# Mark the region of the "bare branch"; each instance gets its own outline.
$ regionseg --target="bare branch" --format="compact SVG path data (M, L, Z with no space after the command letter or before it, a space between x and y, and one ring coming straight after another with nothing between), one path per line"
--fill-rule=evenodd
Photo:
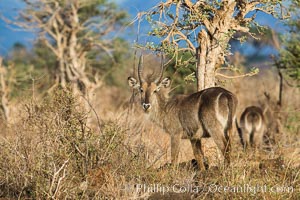
M227 75L216 72L219 70L223 70L223 69L227 70L231 70L231 68L227 68L221 67L222 68L218 68L215 72L215 75L218 76L229 79L234 79L246 77L250 77L258 74L259 71L258 70L254 70L250 72L244 74L236 75Z
M181 32L179 31L175 32L180 36L181 36L182 40L186 41L190 49L192 49L192 53L195 54L196 53L196 49L192 42L187 38L188 37Z
M54 170L51 183L48 194L51 198L56 199L56 195L59 190L59 189L61 185L62 180L65 178L66 174L66 169L65 169L69 161L69 159L67 159L57 171L55 164L54 166ZM60 175L61 173L61 171L63 171L62 175Z

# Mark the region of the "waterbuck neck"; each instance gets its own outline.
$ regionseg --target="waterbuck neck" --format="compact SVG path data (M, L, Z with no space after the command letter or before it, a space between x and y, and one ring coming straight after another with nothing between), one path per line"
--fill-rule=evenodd
M163 127L163 123L165 116L166 118L167 113L166 106L168 102L169 99L167 95L160 91L161 92L159 92L155 94L157 98L156 97L156 102L154 103L152 108L149 114L150 114L150 119L157 124L162 127Z

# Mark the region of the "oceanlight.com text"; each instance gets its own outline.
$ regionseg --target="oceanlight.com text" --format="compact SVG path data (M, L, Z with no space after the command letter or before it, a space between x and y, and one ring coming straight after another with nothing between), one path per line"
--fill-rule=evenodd
M128 185L124 188L127 190L134 190L139 193L160 193L165 194L170 192L179 193L249 193L253 194L262 193L290 193L294 192L295 188L291 186L281 185L276 185L272 186L266 185L252 185L248 184L238 185L229 186L229 185L224 186L215 184L202 185L184 184L186 185L176 184L171 185L153 184L137 184L133 185Z

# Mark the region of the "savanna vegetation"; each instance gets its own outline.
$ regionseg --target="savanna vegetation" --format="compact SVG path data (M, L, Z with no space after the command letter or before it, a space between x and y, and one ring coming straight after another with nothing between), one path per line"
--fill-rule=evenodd
M0 18L8 26L16 27L35 32L34 41L30 47L18 42L5 54L0 55L0 199L300 199L300 92L299 88L300 72L299 1L293 0L285 2L277 0L267 1L225 1L165 0L152 7L145 7L138 13L130 13L119 5L108 0L39 0L20 0L23 6L18 12L17 18L11 18L1 9ZM146 75L157 75L160 66L164 66L164 76L170 77L172 81L170 96L177 94L188 94L215 86L224 87L236 95L239 101L236 116L238 123L243 110L248 106L260 106L263 110L267 128L264 137L264 148L244 150L236 129L234 137L230 166L223 166L224 157L211 138L203 138L206 171L199 171L189 141L182 138L179 156L179 164L171 164L170 137L163 129L153 124L140 105L139 91L128 87L127 76L138 76L137 67L139 54L144 54L144 70ZM280 24L281 29L261 24L261 16L274 20ZM127 1L133 5L138 1Z

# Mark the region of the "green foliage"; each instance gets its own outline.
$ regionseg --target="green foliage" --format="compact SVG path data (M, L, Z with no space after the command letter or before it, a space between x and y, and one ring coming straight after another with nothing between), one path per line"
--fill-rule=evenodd
M9 74L6 76L10 79L10 83L9 87L11 92L11 98L14 99L18 97L32 97L33 93L44 94L49 87L54 84L55 78L55 68L57 61L55 56L52 51L44 46L43 42L37 41L31 49L27 49L23 44L17 43L14 45L8 56L5 60L6 65L9 66L8 71Z
M120 38L114 36L114 32L115 28L127 24L127 19L128 15L127 12L117 7L115 3L112 3L106 0L99 0L95 1L83 1L86 5L82 7L79 11L80 21L86 22L85 26L88 28L81 34L91 36L95 38L91 47L87 53L87 66L88 64L87 72L92 76L97 73L100 74L103 81L110 85L120 85L119 78L113 73L117 70L120 72L124 71L126 61L130 58L130 51L128 51L129 47L128 42ZM87 45L85 41L86 37L83 37L82 40L83 45ZM114 39L109 40L106 38L110 38L110 37ZM99 48L98 43L102 45ZM108 33L107 30L112 30Z
M81 1L81 7L78 12L80 22L82 22L86 23L85 26L91 26L91 27L92 31L97 32L99 28L101 31L107 27L106 21L111 21L109 20L114 19L112 22L117 26L126 24L127 22L126 17L127 19L128 15L127 12L118 8L115 3L110 2L106 0L87 1L83 0L79 0L80 3ZM102 27L97 24L101 24L105 25ZM97 26L95 27L92 26Z
M172 77L172 84L176 86L176 88L174 88L174 92L179 94L186 93L190 93L196 90L194 89L196 78L195 74L196 68L195 70L195 65L188 62L188 60L194 59L190 53L179 53L177 59L174 59L168 64L165 76L169 76Z
M33 47L32 52L31 52L23 45L19 43L16 43L9 54L9 56L5 59L6 65L10 67L8 68L9 74L6 76L10 79L10 83L9 87L11 92L11 97L14 98L26 95L32 96L32 89L37 90L35 91L42 92L50 83L50 77L46 66L53 66L55 59L53 62L53 57L51 52L47 51L42 55L40 52L47 49L39 47L39 44ZM37 54L33 53L37 51Z
M99 72L103 80L109 85L113 85L121 87L124 87L124 76L126 77L128 72L127 68L132 66L132 53L130 49L129 43L125 40L120 38L115 38L117 39L112 40L112 46L114 47L114 51L112 51L110 55L104 54L99 55L98 50L91 51L88 58L90 62L91 70L92 74L96 72Z
M292 18L286 22L290 29L290 34L289 34L284 38L283 39L283 43L284 47L280 51L278 60L276 62L277 67L281 70L290 78L297 81L297 86L300 87L300 56L299 58L300 52L300 37L299 33L300 29L300 17L299 13L300 9L300 2L298 1L293 1L291 5L291 10L293 13Z

